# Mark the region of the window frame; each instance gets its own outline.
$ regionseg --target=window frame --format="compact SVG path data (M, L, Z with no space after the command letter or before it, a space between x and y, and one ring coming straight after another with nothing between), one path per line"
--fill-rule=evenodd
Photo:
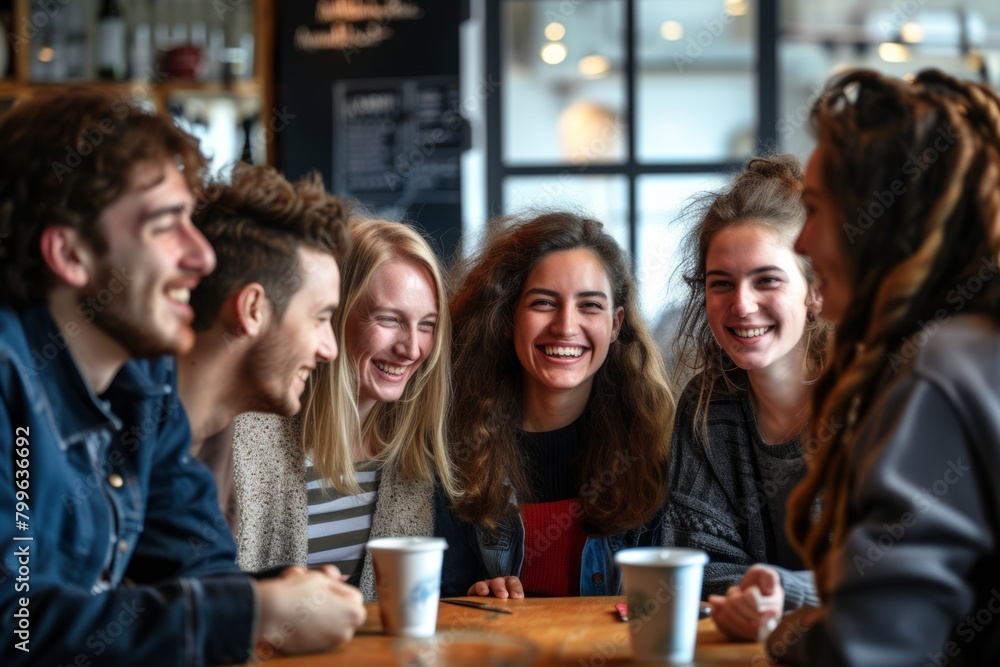
M637 272L638 209L637 179L647 175L709 175L730 172L742 166L742 161L706 162L665 161L655 162L639 162L636 157L636 3L640 0L616 0L625 3L625 99L626 115L625 160L617 164L600 164L574 165L570 164L514 165L506 164L503 157L503 52L503 4L512 0L485 0L486 81L499 82L496 93L488 97L486 107L486 191L490 217L504 214L503 186L506 177L525 176L558 176L568 172L574 175L618 175L627 177L627 202L626 219L629 241L627 250L632 258L633 273ZM754 7L757 13L756 72L758 143L755 154L760 155L776 149L776 129L778 110L778 0L755 0Z

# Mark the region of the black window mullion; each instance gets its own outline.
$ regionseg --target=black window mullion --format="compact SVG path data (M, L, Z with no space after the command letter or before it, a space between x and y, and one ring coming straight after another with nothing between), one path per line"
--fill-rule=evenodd
M487 180L487 212L490 217L504 213L502 195L503 179L507 175L502 153L502 97L504 93L501 46L502 42L501 0L486 0L486 61L486 80L499 82L494 94L487 96L485 120L487 140L486 156Z
M503 75L503 0L486 0L486 80L500 82L496 93L487 99L486 113L487 133L487 194L491 215L504 212L503 187L505 178L519 176L555 176L564 174L625 176L628 184L627 218L629 251L633 259L633 271L637 270L638 228L638 177L648 175L670 175L728 173L740 165L732 162L691 163L683 162L639 163L637 159L637 40L636 21L638 0L625 0L625 62L627 150L625 164L590 164L580 167L567 164L509 165L504 161L502 121L504 88ZM777 49L779 0L757 0L758 21L757 38L757 86L759 151L765 151L777 147L776 127L778 112L778 74Z
M637 178L639 174L639 168L636 158L636 44L635 21L635 4L637 0L625 0L626 6L625 56L627 127L627 152L628 206L627 217L629 233L629 253L631 257L633 274L637 274L637 244L638 240L637 195Z
M778 0L758 0L757 51L757 75L758 111L759 119L758 134L761 144L758 151L764 152L778 148L776 127L778 112L778 98L779 72L777 56L778 26Z

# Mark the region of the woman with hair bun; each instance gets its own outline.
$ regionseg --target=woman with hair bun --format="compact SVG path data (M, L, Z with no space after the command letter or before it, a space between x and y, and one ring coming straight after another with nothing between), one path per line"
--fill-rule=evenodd
M700 221L688 236L685 277L690 289L677 341L681 359L695 374L680 398L673 436L670 479L671 490L664 521L663 544L704 549L710 556L703 578L703 599L711 600L717 625L731 638L755 639L763 622L804 604L818 603L811 573L807 571L784 533L786 496L807 471L801 435L808 421L811 384L823 367L828 328L817 316L820 307L809 262L794 253L793 244L805 220L801 164L791 155L753 159L726 190L702 196Z
M449 540L442 593L451 595L542 596L611 595L620 591L620 574L611 557L619 548L658 545L674 404L661 357L641 317L628 256L597 221L558 211L521 221L496 221L481 249L462 268L451 308L454 334L453 395L449 437L463 495L454 503L452 520L437 530Z
M1000 248L1000 99L986 87L928 70L903 81L860 69L842 74L832 81L811 111L819 142L808 166L805 193L808 218L796 248L812 257L823 302L823 315L837 325L828 366L815 388L810 434L818 444L806 478L789 501L788 528L807 564L814 569L823 606L788 614L768 640L768 650L780 662L798 665L1000 665L1000 571L997 567L1000 512L1000 281L997 277ZM812 508L821 496L824 506L817 517Z

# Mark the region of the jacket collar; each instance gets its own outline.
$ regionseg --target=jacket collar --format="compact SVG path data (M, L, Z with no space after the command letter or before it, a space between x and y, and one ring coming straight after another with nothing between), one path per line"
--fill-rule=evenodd
M111 402L96 396L85 380L67 343L65 334L60 332L47 307L40 305L26 308L21 314L22 325L30 353L30 367L41 383L52 411L53 422L58 430L64 448L86 441L90 434L106 429L121 430L123 421L112 410ZM114 379L108 393L116 395L130 394L138 397L164 395L170 387L153 383L144 369L144 362L127 361Z

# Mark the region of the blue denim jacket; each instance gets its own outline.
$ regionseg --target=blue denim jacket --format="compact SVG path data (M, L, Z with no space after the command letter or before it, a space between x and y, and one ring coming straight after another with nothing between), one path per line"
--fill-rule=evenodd
M435 497L435 534L448 540L442 572L441 596L464 596L471 585L477 581L504 576L519 576L525 560L524 527L520 516L516 515L500 525L496 531L488 532L454 516L440 488ZM662 512L658 512L655 517L639 528L611 537L588 537L583 548L580 581L580 594L585 596L621 595L621 572L614 564L613 555L622 549L643 546L659 546L662 524Z
M177 397L173 359L126 362L105 394L96 397L82 378L65 340L44 306L19 311L0 306L0 517L0 612L5 630L0 646L0 665L196 665L244 661L252 648L256 604L253 586L235 565L236 547L217 506L214 483L208 470L186 455L191 441L187 417ZM26 498L27 508L17 506L18 500Z

